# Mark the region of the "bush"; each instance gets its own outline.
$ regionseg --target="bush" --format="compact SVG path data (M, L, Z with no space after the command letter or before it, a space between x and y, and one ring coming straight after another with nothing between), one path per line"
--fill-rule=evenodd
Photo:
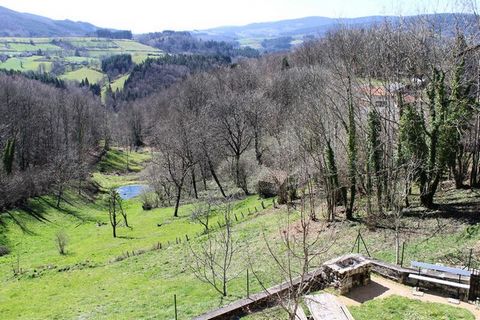
M55 240L57 247L58 250L61 255L65 255L66 253L66 247L68 242L68 238L66 234L62 231L58 231L56 235Z
M145 211L154 209L159 207L159 203L157 195L154 193L146 191L143 191L141 195L142 207Z
M0 257L3 256L4 256L10 253L10 249L8 247L1 245L0 246Z

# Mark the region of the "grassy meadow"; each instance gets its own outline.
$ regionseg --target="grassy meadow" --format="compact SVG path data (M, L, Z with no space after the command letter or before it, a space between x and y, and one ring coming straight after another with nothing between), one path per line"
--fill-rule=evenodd
M118 238L113 238L106 205L106 194L101 192L94 197L71 190L67 194L59 209L55 207L55 199L51 196L38 197L30 201L31 212L17 210L1 216L5 226L1 228L0 245L7 245L13 252L0 258L0 313L4 319L174 319L173 294L177 295L179 319L186 319L246 296L246 268L252 268L266 286L283 281L266 247L267 240L270 244L277 243L286 220L287 213L285 207L273 208L271 200L263 200L266 209L262 210L262 200L255 195L237 200L233 203L234 225L233 229L239 252L235 257L232 270L236 277L228 284L228 296L223 298L210 286L200 281L193 276L190 246L194 248L205 240L203 227L189 218L194 204L185 203L181 206L178 219L173 217L173 207L143 211L139 197L122 202L132 228L118 227ZM428 261L451 261L462 258L468 248L480 248L480 225L471 225L466 222L453 225L448 217L441 218L425 216L420 230L409 236L404 260L417 259ZM372 256L390 261L394 260L393 232L389 230L366 230L359 222L339 222L321 232L321 243L332 243L330 250L319 258L318 264L332 257L349 252L360 229ZM151 157L149 152L128 152L114 148L104 156L92 178L104 191L110 188L133 183L142 183L142 169ZM353 310L358 319L372 319L383 310L403 310L406 301L373 301ZM444 193L445 202L459 201L475 203L477 194L466 192ZM246 317L249 319L282 319L282 312L276 308ZM66 255L59 255L54 238L60 231L68 236ZM420 306L408 311L424 320L428 314L421 310L430 308ZM222 219L218 213L211 219L210 226L215 234ZM250 278L251 293L263 290L255 278ZM418 218L405 218L405 226L415 228ZM456 314L446 310L450 317L435 317L430 319L455 319ZM299 214L293 213L290 221L295 225ZM459 319L473 319L463 312ZM14 269L21 269L21 274L14 275ZM313 230L321 231L320 223Z

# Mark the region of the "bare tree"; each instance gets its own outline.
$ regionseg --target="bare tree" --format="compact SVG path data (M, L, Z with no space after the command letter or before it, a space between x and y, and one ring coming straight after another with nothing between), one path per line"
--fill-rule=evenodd
M217 209L216 207L218 204L212 196L208 196L206 200L201 202L196 203L191 211L191 219L196 222L200 223L204 228L204 232L207 233L209 232L209 224L211 219L213 215Z
M233 259L239 252L233 229L232 222L232 204L228 201L218 209L222 214L223 222L224 226L221 230L215 233L207 233L206 238L203 242L197 245L189 244L190 257L192 258L192 270L197 279L210 285L219 293L223 296L227 296L228 292L228 283L238 276L233 267Z
M58 250L61 255L65 255L66 253L66 247L68 243L68 238L67 234L63 231L60 231L56 233L55 238L55 242Z
M333 234L333 228L327 231L326 225L322 222L316 222L311 219L311 211L317 208L307 208L316 203L311 199L315 196L311 193L302 195L299 210L300 220L295 219L292 210L288 206L285 220L279 229L280 239L280 243L271 242L271 237L264 234L264 240L273 264L277 269L288 289L280 294L277 294L277 298L280 305L289 315L289 319L293 320L297 319L298 309L300 307L301 297L311 289L313 284L311 274L314 268L322 262L322 258L334 242ZM259 274L254 271L255 276L262 286L267 293L268 290L260 278Z
M123 210L121 197L115 189L111 189L109 192L108 197L109 219L112 227L113 237L116 238L117 236L116 230L120 223L120 216L122 216L125 224L128 228L127 217L127 213Z

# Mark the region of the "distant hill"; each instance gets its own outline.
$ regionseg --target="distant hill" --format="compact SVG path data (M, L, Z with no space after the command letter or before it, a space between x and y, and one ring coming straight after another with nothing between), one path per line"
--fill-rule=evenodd
M328 31L341 26L347 26L360 28L364 27L368 27L388 21L393 24L400 23L401 20L408 22L413 22L417 19L429 18L438 29L448 30L454 33L457 28L466 32L464 21L472 19L476 19L474 15L462 14L445 13L434 15L423 15L403 17L395 16L371 16L355 18L332 18L316 16L270 22L254 23L242 26L226 26L193 32L196 36L205 40L228 41L237 41L244 46L248 46L266 51L275 51L288 49L292 45L298 44L308 39L323 36Z
M4 7L0 6L0 36L5 37L44 37L67 36L85 36L93 33L99 29L101 29L89 23L83 22L76 22L69 20L55 20L40 16L26 13L17 12Z

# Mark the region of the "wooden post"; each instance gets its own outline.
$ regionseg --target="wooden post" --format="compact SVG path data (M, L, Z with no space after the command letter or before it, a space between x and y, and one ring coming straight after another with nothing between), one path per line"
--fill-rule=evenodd
M357 253L359 253L360 247L360 231L358 232L357 241Z
M401 267L403 267L404 256L405 244L406 241L404 241L402 245L402 249L401 260Z
M471 248L470 251L468 262L467 266L467 270L470 270L472 256L473 252L473 248Z
M250 292L249 287L249 270L247 267L247 278L246 282L247 281L246 285L247 289L247 298L249 298L249 292L250 294L249 290Z
M371 256L369 252L366 244L364 240L362 235L361 234L359 230L359 240L361 240L367 253L370 258Z
M174 294L174 306L175 316L175 320L178 320L177 307L177 303L176 294Z

